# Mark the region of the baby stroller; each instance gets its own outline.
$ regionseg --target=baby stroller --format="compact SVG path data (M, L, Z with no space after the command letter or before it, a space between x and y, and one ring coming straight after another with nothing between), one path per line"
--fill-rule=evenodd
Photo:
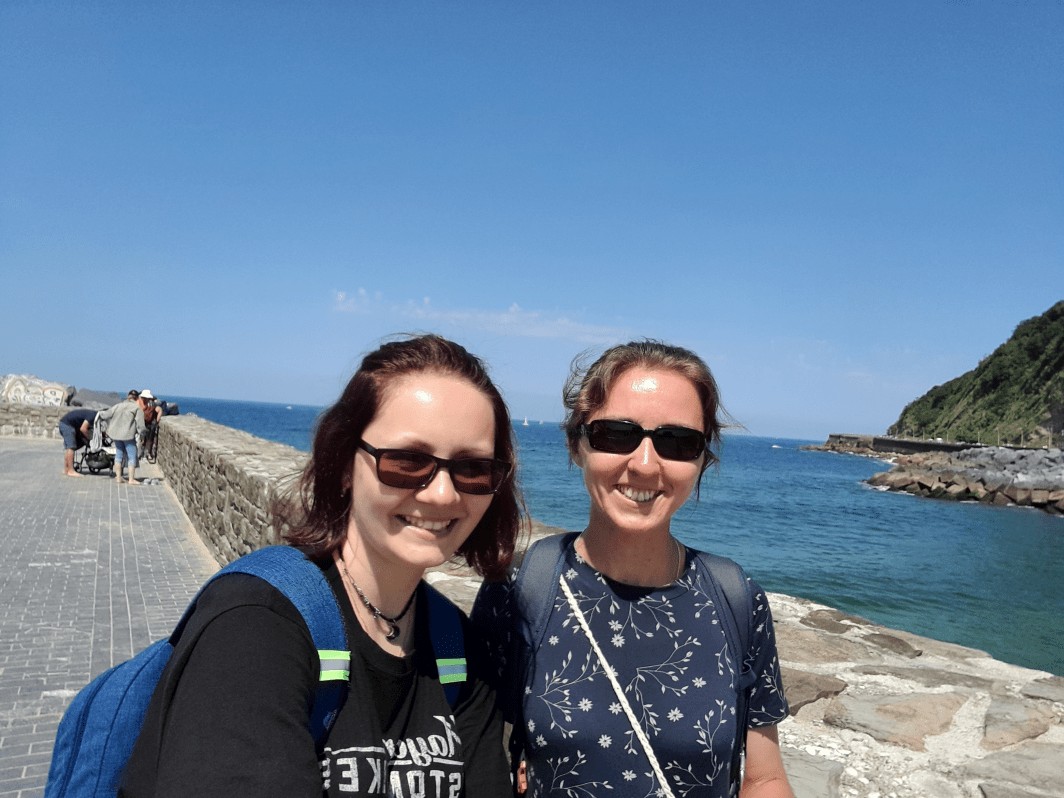
M106 433L107 422L96 417L94 421L92 435L89 441L82 449L75 451L74 468L79 472L86 470L93 474L106 470L113 472L114 454L106 450L104 446L110 446L111 442Z

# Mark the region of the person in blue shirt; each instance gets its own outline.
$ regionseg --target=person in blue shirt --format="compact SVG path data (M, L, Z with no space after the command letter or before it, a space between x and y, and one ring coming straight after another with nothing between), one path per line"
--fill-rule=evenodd
M90 441L97 411L89 408L75 408L64 415L59 422L59 429L64 445L64 475L74 477L83 476L74 467L74 454L77 449L86 446Z

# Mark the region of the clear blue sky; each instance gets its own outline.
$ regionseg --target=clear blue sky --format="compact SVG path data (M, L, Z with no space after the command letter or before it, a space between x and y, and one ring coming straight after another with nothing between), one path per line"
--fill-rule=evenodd
M560 419L560 388L574 354L635 337L659 337L698 350L716 372L728 410L754 434L820 438L831 432L882 432L915 396L976 366L1022 322L1064 297L1064 4L1061 0L872 2L315 2L69 2L2 0L0 15L0 373L27 373L96 390L150 387L159 394L324 404L333 400L363 354L392 332L437 330L487 358L517 418Z

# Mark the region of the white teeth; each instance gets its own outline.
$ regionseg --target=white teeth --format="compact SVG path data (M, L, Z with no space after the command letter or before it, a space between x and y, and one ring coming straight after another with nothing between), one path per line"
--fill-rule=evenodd
M638 503L648 502L658 495L658 491L642 490L635 490L627 486L620 486L619 491L626 497Z
M403 521L409 525L424 529L431 532L436 532L441 531L450 526L451 521L430 521L425 519L403 516Z

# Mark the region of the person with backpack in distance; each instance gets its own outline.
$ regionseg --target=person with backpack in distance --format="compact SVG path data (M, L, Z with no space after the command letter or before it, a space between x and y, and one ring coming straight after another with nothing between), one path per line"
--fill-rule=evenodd
M496 635L493 647L503 679L514 688L499 695L512 724L511 753L516 792L539 798L585 795L637 798L666 795L687 798L793 798L780 753L776 725L787 716L770 610L763 590L730 560L686 547L670 532L673 515L700 486L702 475L718 458L723 413L715 380L703 360L691 351L650 339L612 347L585 369L575 363L562 395L567 412L563 425L571 462L581 468L591 503L584 531L545 538L532 545L516 574L507 580L484 582L473 609L473 622Z
M299 503L277 513L285 540L318 566L340 608L349 651L321 650L303 619L307 616L267 580L239 573L211 582L200 594L156 688L117 794L131 798L142 796L423 796L433 798L496 796L510 793L510 781L493 681L487 680L486 648L463 614L422 579L426 570L460 556L482 576L497 579L508 570L522 518L522 503L514 480L514 437L507 408L481 361L458 344L433 334L387 342L366 356L338 400L318 420L309 460L299 482ZM326 709L322 734L315 727L319 681L344 673L347 697Z

